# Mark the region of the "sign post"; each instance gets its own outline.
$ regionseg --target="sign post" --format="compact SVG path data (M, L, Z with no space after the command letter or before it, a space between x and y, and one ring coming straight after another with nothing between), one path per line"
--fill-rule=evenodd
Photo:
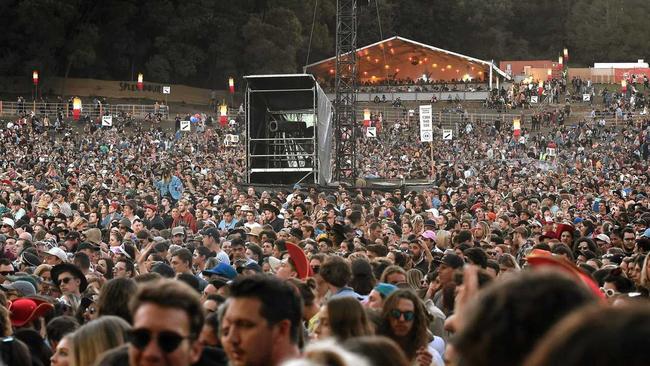
M430 175L432 181L434 178L435 165L433 157L433 136L432 113L432 105L419 105L420 131L420 138L421 142L429 142L430 146L431 158L431 171Z
M165 96L165 106L169 105L168 104L168 96L171 92L171 87L169 86L163 86L162 88L162 92Z
M191 131L191 127L190 122L189 120L183 121L184 120L180 121L180 131L186 132L190 132Z

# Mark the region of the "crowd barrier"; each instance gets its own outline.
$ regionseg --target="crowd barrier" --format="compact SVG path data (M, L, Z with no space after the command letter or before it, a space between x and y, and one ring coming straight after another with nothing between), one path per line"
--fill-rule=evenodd
M165 105L161 105L157 106L153 104L149 105L123 104L99 105L87 104L82 108L81 115L87 115L92 118L96 118L107 113L111 115L128 114L135 118L143 118L149 114L161 113L163 119L169 118L169 107ZM62 112L65 118L70 118L72 114L71 104L65 103L27 102L22 103L14 102L0 101L0 117L7 116L15 116L21 113L28 113L32 111L37 114L42 115L56 116L57 112Z

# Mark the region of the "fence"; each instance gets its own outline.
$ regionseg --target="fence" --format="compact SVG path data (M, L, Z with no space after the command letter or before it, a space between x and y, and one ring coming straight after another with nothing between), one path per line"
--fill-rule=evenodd
M169 118L169 107L165 105L145 105L125 104L103 105L95 105L88 103L82 108L82 115L87 115L92 118L96 118L103 114L118 115L123 113L127 113L136 118L143 118L148 114L161 113L164 119ZM58 112L62 112L66 118L71 117L72 113L71 104L65 103L24 102L24 103L0 101L0 117L5 116L15 116L22 112L26 112L33 111L37 114L55 116Z

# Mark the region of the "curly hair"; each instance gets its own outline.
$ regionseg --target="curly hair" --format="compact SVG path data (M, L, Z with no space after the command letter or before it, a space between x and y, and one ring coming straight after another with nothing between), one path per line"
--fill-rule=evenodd
M415 359L416 351L420 348L427 345L430 340L428 329L430 318L424 305L415 292L409 289L398 289L386 298L381 313L381 323L376 334L385 336L395 341L410 360ZM391 311L397 308L398 304L401 299L409 300L413 303L415 316L414 315L413 324L411 329L406 337L399 337L395 335L389 321Z

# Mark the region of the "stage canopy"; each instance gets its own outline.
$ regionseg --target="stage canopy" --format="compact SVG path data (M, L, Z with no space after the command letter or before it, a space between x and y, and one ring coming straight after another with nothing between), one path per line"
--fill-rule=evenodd
M396 36L358 49L357 54L357 65L359 78L362 83L368 83L386 84L385 80L418 80L424 78L428 81L452 82L457 81L490 82L490 68L494 78L510 79L508 75L501 70L492 62L479 59L431 46L401 37ZM314 74L319 81L330 81L334 79L336 66L336 58L332 57L306 66L304 72Z

